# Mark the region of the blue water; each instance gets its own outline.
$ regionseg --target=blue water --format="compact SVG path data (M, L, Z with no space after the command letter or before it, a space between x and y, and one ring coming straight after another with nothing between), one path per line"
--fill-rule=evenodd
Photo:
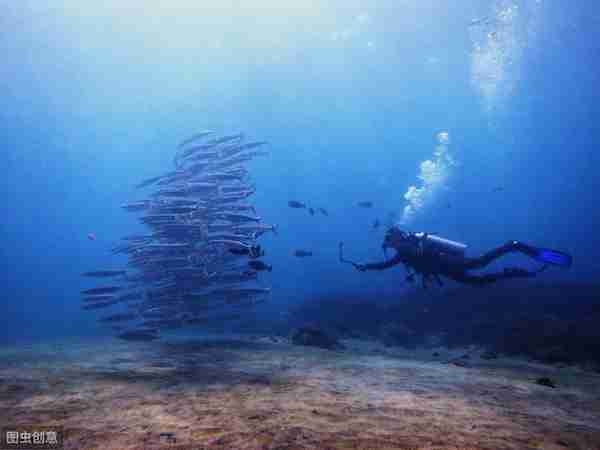
M274 294L260 314L276 316L292 305L324 294L349 295L358 292L374 296L406 290L402 268L380 273L359 273L337 261L337 243L344 240L349 256L359 260L378 261L384 229L371 230L375 217L383 222L391 211L401 218L408 186L420 187L419 164L434 157L438 132L449 133L448 151L455 160L447 177L406 228L434 232L469 244L469 253L475 254L513 238L573 253L574 265L570 271L545 271L542 278L593 281L600 274L597 181L600 106L597 100L600 10L593 2L483 1L440 2L436 0L349 2L301 1L200 2L173 0L168 7L157 2L83 2L71 0L0 2L0 107L1 271L2 293L0 338L7 340L107 333L96 324L96 314L80 310L79 290L90 285L80 275L82 271L120 266L125 260L110 255L110 248L121 236L142 230L133 217L120 209L120 203L145 196L133 186L142 179L171 170L174 145L202 128L225 133L243 131L251 138L270 141L271 156L255 160L250 166L258 191L253 200L265 222L279 225L279 235L262 238L273 272L264 276ZM329 218L286 207L291 198L329 209ZM291 255L295 249L313 250L314 257L302 260ZM486 27L469 26L471 20L484 17L495 19ZM372 210L355 207L361 199L375 202ZM473 50L478 42L484 46L480 55ZM517 257L528 268L535 263Z

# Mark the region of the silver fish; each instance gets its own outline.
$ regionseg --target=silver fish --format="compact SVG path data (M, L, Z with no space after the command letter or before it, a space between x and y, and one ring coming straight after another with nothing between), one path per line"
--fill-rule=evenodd
M135 320L138 317L137 314L131 313L119 313L100 318L99 321L104 323L107 322L118 322Z
M163 175L159 176L158 176L147 179L141 182L134 187L139 188L141 188L146 187L150 185L155 183L160 180L165 176Z
M214 132L210 130L203 130L203 131L196 133L188 138L182 141L178 146L179 150L180 149L189 144L195 141L199 140L212 134L214 134Z
M112 301L104 302L92 303L86 304L82 306L82 309L87 310L102 309L116 304L119 303L119 300L114 300Z
M88 277L112 277L116 276L125 275L127 271L123 270L98 270L96 271L85 272L81 275Z
M124 340L133 341L151 341L155 340L159 338L155 331L152 332L148 330L134 330L130 331L127 331L118 335L117 337Z
M86 295L103 294L108 294L116 292L121 290L124 288L121 286L106 286L102 287L97 287L88 289L81 291L81 293Z

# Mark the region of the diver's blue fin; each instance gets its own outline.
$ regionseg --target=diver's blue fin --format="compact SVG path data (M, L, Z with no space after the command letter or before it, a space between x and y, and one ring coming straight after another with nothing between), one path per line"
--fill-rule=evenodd
M535 248L535 254L533 257L540 262L545 264L549 264L556 265L564 267L570 267L572 264L572 256L564 252L559 251L545 248Z

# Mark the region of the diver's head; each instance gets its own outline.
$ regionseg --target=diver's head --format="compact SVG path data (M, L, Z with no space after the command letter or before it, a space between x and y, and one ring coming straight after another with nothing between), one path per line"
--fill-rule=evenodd
M394 225L388 229L385 235L384 240L382 246L384 249L389 248L398 248L402 243L406 243L409 239L409 233L401 230L398 226Z

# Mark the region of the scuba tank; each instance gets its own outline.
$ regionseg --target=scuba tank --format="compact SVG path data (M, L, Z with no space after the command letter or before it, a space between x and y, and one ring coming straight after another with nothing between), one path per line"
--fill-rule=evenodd
M467 247L465 244L447 239L431 234L419 232L412 234L417 238L418 238L420 250L424 253L442 253L463 258Z

